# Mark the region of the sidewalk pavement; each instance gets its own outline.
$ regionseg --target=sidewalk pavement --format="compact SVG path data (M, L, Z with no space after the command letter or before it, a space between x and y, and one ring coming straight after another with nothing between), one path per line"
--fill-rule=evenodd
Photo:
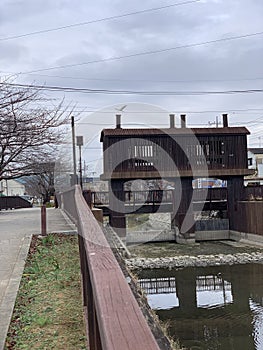
M21 209L4 211L0 211L0 350L3 350L6 336L11 318L16 297L24 267L25 262L30 244L32 234L41 234L41 212L40 208L29 208L25 209ZM47 208L47 233L75 233L76 229L64 213L59 209Z

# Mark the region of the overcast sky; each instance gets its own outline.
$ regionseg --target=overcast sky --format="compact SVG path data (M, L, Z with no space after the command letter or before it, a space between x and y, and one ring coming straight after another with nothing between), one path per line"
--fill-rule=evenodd
M141 1L99 0L95 1L79 0L0 0L0 74L2 78L15 74L15 83L94 89L165 92L222 91L262 89L263 75L262 67L263 49L263 33L251 36L251 34L263 32L263 0L236 0L164 1L150 0ZM223 112L228 112L231 125L245 124L253 134L248 138L251 146L263 146L263 142L260 138L263 125L263 93L195 95L122 95L62 92L45 92L52 98L65 98L66 102L76 104L76 113L81 110L86 123L97 123L96 130L101 130L104 125L114 123L115 108L110 106L120 107L128 104L123 113L123 123L128 124L132 122L168 126L168 117L164 114L156 114L149 117L129 113L136 106L137 112L145 108L130 104L136 102L156 105L166 112L187 113L189 125L207 125ZM73 26L64 29L23 36L20 35L91 21L95 23ZM166 6L173 5L162 9L123 16L127 14ZM163 52L134 56L132 55L169 49ZM102 110L107 113L94 114L90 111ZM233 40L228 39L246 35L250 36ZM129 58L119 58L124 56L133 56ZM102 20L109 17L116 19ZM96 129L92 129L93 137Z

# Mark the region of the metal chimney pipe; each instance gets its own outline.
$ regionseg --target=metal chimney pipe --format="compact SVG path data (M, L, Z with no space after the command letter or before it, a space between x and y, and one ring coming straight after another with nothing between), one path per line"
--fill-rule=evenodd
M228 127L228 114L222 114L223 118L223 127Z
M168 115L170 116L170 128L175 128L175 115L173 114Z
M185 114L181 114L180 118L181 116L181 128L186 128L186 115Z
M116 114L116 127L117 129L121 128L121 114Z

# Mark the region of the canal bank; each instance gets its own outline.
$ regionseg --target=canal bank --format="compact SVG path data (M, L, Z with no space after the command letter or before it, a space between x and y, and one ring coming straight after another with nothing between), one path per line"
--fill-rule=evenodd
M263 345L263 248L242 242L226 241L206 242L184 245L177 244L173 242L158 242L135 245L126 247L120 239L113 239L114 233L110 227L105 227L105 233L125 275L127 280L142 310L153 332L159 323L158 318L161 322L161 329L165 325L167 335L176 345L177 349L198 350L261 350ZM156 338L160 341L162 337L158 330ZM151 312L149 307L157 314L157 319Z
M130 246L129 249L131 257L125 260L127 267L132 270L141 269L152 269L194 267L216 266L225 265L245 264L256 263L263 263L263 248L259 246L253 246L231 241L222 241L218 242L204 242L191 245L181 245L174 243L165 242L159 243L152 243Z
M258 263L263 264L263 252L256 252L251 254L247 253L226 254L212 255L205 255L191 256L187 255L174 257L158 258L138 258L126 259L126 264L128 268L132 270L143 269L162 269L167 268L171 269L174 268L195 267L218 266L224 265L245 264Z
M263 271L263 248L258 245L253 245L242 242L226 241L218 242L203 242L190 245L181 245L169 242L151 243L129 246L130 257L125 259L126 267L136 275L138 285L143 291L149 305L155 312L162 323L168 325L167 332L171 339L175 340L179 348L190 350L238 350L242 349L251 350L258 350L263 348L263 283L262 275Z

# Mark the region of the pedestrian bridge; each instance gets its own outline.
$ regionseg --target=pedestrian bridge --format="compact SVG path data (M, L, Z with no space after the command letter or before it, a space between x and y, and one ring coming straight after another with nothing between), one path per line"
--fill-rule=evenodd
M125 212L126 214L135 213L145 213L166 212L172 213L177 200L181 201L177 196L176 190L167 189L169 190L156 190L134 191L124 191ZM193 200L194 211L207 210L207 211L216 210L227 210L227 188L209 188L207 189L194 189L193 194L192 202ZM84 196L89 203L94 207L99 208L103 210L104 215L109 215L110 211L110 192L104 191L88 192L84 190Z

